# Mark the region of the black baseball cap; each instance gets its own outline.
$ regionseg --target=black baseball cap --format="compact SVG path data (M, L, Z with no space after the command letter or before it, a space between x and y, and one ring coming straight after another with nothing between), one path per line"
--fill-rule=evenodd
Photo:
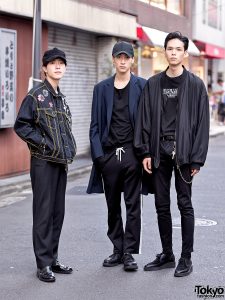
M134 51L131 43L129 43L124 41L121 41L117 42L114 46L112 50L112 56L114 57L118 56L118 55L123 53L125 54L129 57L134 57Z
M43 66L47 66L47 64L55 59L59 58L63 60L66 66L67 64L67 62L65 53L61 50L57 48L54 48L46 51L45 52L42 59L43 65Z

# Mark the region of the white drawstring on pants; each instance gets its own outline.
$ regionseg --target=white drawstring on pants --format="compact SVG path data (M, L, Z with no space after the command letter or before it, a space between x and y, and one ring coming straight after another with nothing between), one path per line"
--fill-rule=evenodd
M116 154L117 158L121 163L122 153L122 152L125 153L124 149L122 148L124 147L118 147L120 148L116 148Z

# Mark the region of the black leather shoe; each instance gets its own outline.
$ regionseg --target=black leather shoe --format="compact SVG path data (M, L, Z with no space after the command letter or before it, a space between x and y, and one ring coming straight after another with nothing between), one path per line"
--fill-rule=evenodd
M156 259L153 261L144 266L144 271L154 271L163 269L168 268L174 268L175 266L175 258L173 254L169 255L167 255L163 253L156 255Z
M71 267L67 266L66 266L62 264L57 260L56 261L52 266L52 271L56 273L66 274L70 274L74 271L73 270Z
M138 268L138 266L135 260L131 254L129 253L125 253L122 260L123 260L124 268L125 271L130 271L137 270Z
M193 270L193 267L191 259L186 258L182 258L182 256L179 260L178 264L175 270L174 276L177 277L181 277L189 275Z
M52 271L50 266L47 266L41 269L37 269L37 276L39 279L40 280L46 282L53 282L55 281L55 277L53 272Z
M103 261L103 266L106 267L113 267L118 265L122 263L121 259L122 257L122 255L118 253L114 253L111 255Z

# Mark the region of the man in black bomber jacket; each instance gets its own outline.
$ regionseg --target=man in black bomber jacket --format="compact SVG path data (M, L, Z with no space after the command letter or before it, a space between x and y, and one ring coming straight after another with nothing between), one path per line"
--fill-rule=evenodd
M158 270L171 267L175 267L175 258L173 254L172 243L172 222L170 208L170 188L172 173L174 170L175 178L175 184L177 195L177 201L181 216L182 246L181 257L175 271L174 276L179 277L189 275L192 271L191 251L193 253L194 221L194 212L191 200L191 182L193 178L204 164L207 155L209 135L209 104L206 89L202 80L185 69L182 64L183 60L187 56L188 42L188 38L183 36L180 32L172 32L166 36L164 47L165 49L165 56L169 65L165 71L150 78L145 87L140 102L136 124L134 142L137 155L142 159L143 166L145 171L150 174L154 187L155 199L155 203L158 219L158 224L162 247L162 253L156 255L156 259L149 263L144 268L145 271L149 271Z
M40 280L47 282L52 282L56 280L53 272L67 274L72 273L72 268L61 264L58 260L58 248L60 235L63 223L65 208L65 194L67 178L67 164L73 161L76 151L76 144L71 129L71 113L63 95L60 91L58 85L65 72L67 63L65 53L57 48L45 51L43 58L43 70L47 79L29 92L23 101L15 123L14 128L19 137L25 141L30 149L31 157L31 167L30 171L33 194L33 244L37 266L37 275Z

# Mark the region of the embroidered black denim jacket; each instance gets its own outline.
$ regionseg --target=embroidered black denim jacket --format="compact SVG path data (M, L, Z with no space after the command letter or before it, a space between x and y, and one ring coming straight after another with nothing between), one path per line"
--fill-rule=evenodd
M32 156L51 161L66 164L72 162L76 153L76 143L71 130L72 123L70 110L65 100L65 97L58 88L58 93L56 93L48 81L46 80L30 91L29 92L23 101L18 114L14 127L14 129L18 136L27 143Z

